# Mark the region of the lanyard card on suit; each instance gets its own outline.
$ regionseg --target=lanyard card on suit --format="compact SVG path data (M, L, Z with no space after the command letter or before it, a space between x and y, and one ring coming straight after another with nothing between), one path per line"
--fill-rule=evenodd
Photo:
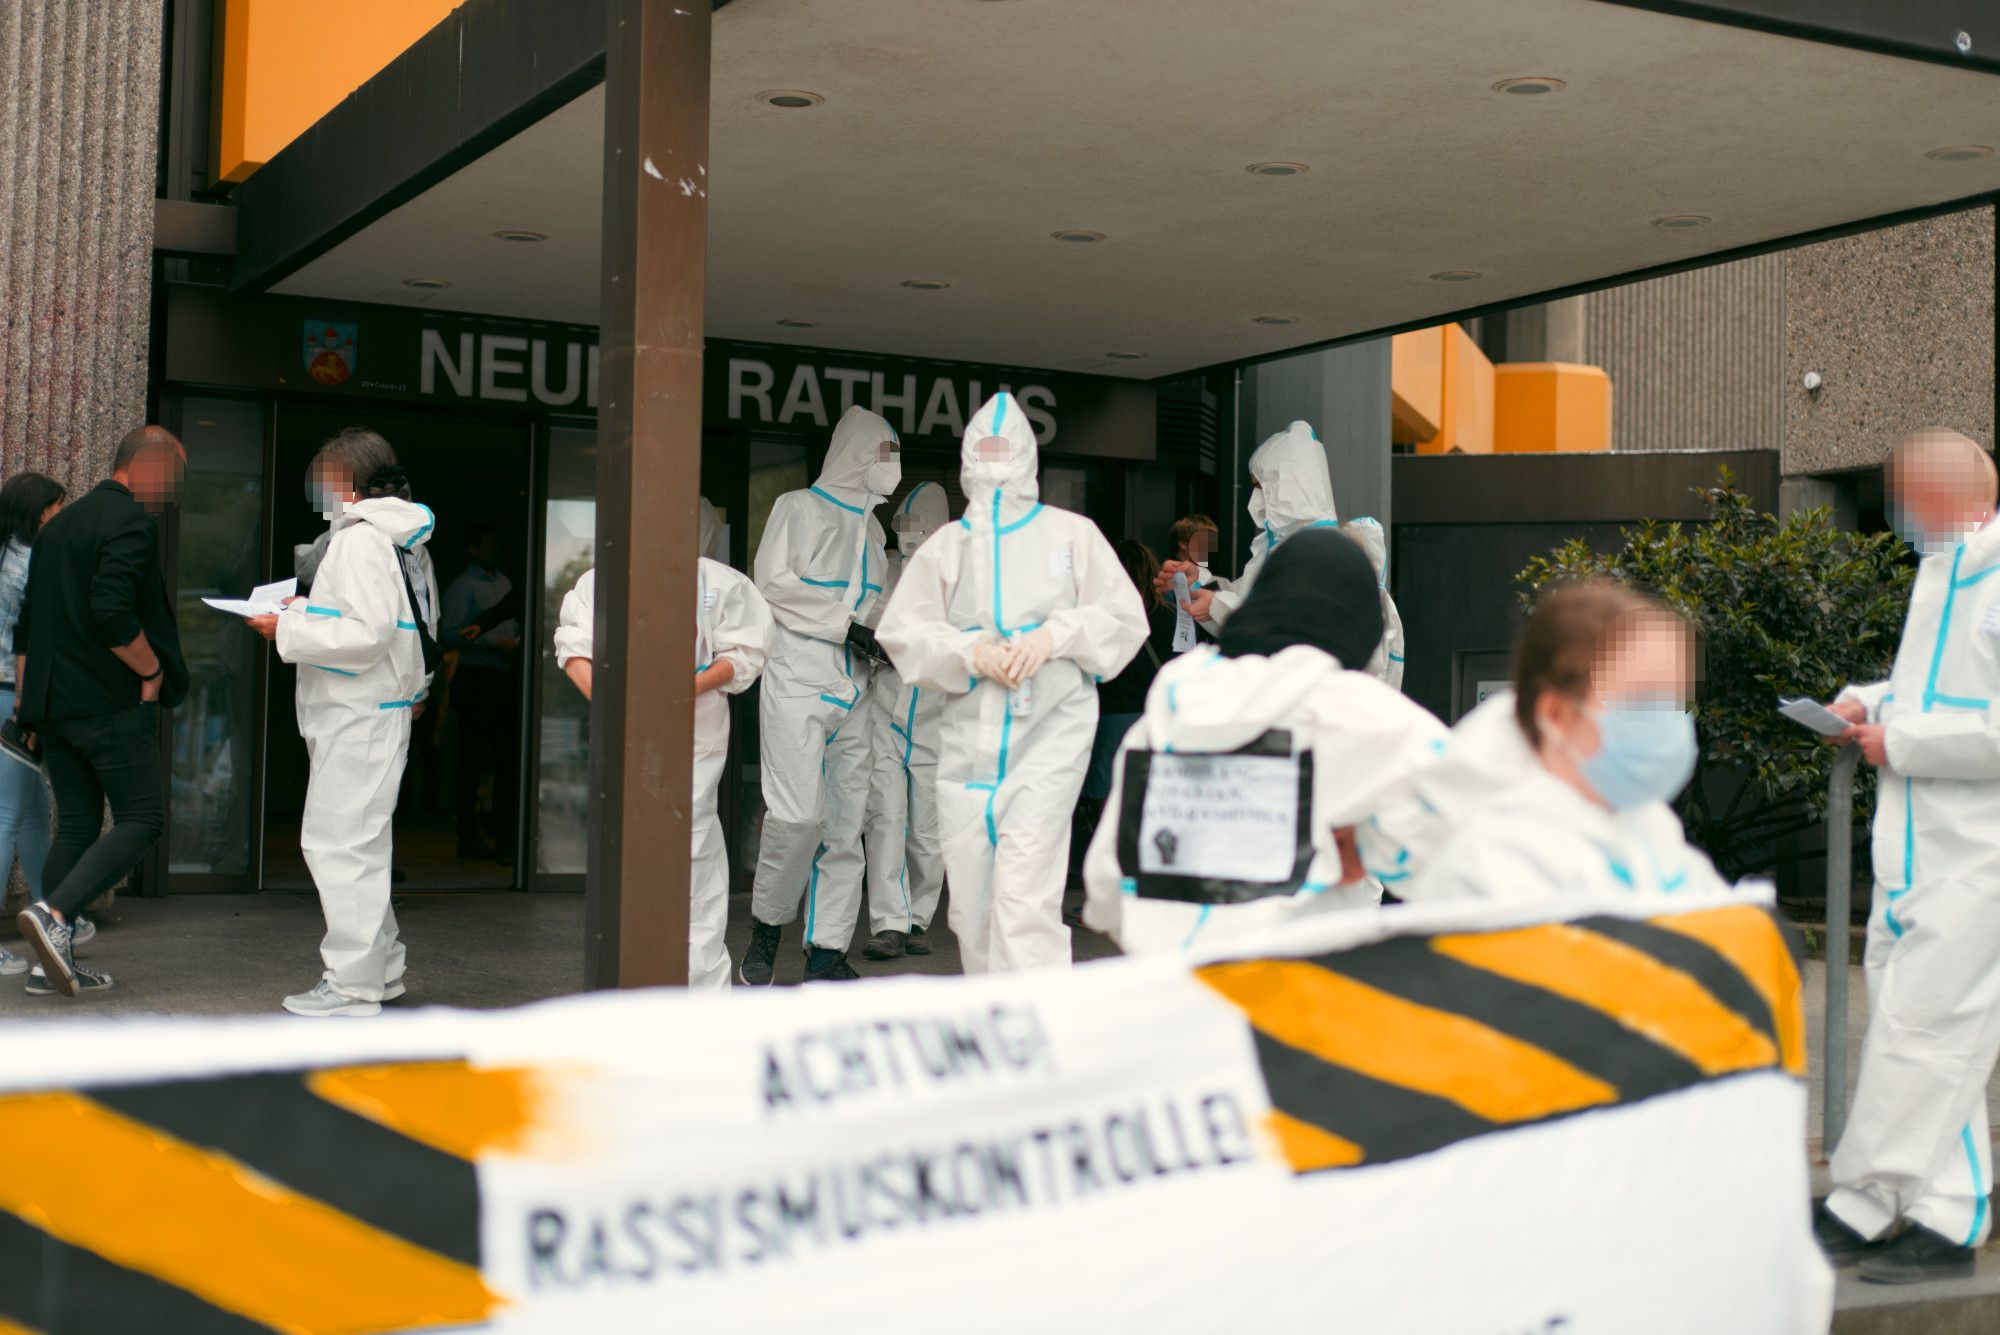
M1313 754L1294 752L1290 731L1273 729L1239 750L1223 753L1129 751L1125 757L1117 847L1121 874L1134 884L1138 897L1206 904L1237 904L1295 892L1304 884L1313 855L1310 827Z

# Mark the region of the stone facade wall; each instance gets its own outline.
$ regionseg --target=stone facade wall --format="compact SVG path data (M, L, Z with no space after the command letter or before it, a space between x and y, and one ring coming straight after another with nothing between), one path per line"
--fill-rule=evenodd
M143 421L148 352L163 0L5 0L0 3L0 472L36 468L74 487L102 477L115 439Z
M1786 256L1786 352L1783 471L1789 475L1841 471L1879 465L1899 436L1924 425L1947 425L1993 448L1995 392L1995 217L1992 208L1981 208L1794 250ZM1824 383L1815 393L1803 387L1806 372L1818 372Z

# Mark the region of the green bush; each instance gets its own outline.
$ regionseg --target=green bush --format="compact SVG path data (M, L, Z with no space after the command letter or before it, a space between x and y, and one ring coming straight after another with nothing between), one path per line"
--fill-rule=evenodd
M1647 520L1623 533L1623 549L1601 556L1579 539L1532 561L1518 576L1526 606L1553 583L1576 577L1610 577L1661 598L1698 627L1700 676L1695 705L1702 750L1695 779L1676 803L1692 841L1704 848L1727 877L1770 870L1783 840L1822 820L1833 748L1775 712L1781 694L1828 700L1846 683L1880 680L1888 674L1901 630L1914 571L1893 535L1863 535L1837 529L1827 509L1808 510L1784 520L1756 511L1725 468L1716 487L1702 490L1713 521L1688 525ZM1871 768L1863 765L1855 829L1865 831L1873 796Z

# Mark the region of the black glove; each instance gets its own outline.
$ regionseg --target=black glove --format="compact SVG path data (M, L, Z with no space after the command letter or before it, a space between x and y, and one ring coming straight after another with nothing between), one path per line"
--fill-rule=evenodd
M891 662L872 629L855 620L849 624L846 634L846 643L853 651L878 664L887 664Z

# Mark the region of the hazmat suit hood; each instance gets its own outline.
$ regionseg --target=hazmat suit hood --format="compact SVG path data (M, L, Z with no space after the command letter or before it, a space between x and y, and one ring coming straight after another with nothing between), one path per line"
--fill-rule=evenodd
M949 504L944 488L935 482L921 482L911 490L896 510L894 529L898 549L906 555L914 553L928 537L940 530L949 522Z
M997 511L996 496L1032 504L1038 500L1038 452L1033 428L1015 397L1005 390L989 399L970 419L963 438L961 458L961 484L967 498L967 520L976 527ZM990 446L982 454L981 443L991 439L1006 442L1006 457L997 458L998 450Z
M1252 557L1265 553L1301 529L1316 523L1334 523L1338 517L1324 450L1312 427L1304 421L1296 421L1264 441L1251 456L1248 467L1257 486L1250 500L1249 513L1260 529L1252 543Z
M347 503L334 526L336 530L355 522L368 523L385 534L398 549L411 552L427 544L434 528L434 516L430 509L422 504L394 497L378 497Z
M1344 670L1332 655L1312 646L1297 643L1274 654L1224 658L1213 646L1202 646L1175 659L1157 678L1147 697L1143 719L1149 749L1207 753L1232 751L1251 743L1290 716L1301 700Z
M855 405L848 408L835 425L816 487L849 504L872 509L893 492L900 481L900 463L884 461L878 458L881 444L900 440L892 426L880 415Z
M700 496L699 504L698 556L728 565L728 556L720 515L705 496Z

